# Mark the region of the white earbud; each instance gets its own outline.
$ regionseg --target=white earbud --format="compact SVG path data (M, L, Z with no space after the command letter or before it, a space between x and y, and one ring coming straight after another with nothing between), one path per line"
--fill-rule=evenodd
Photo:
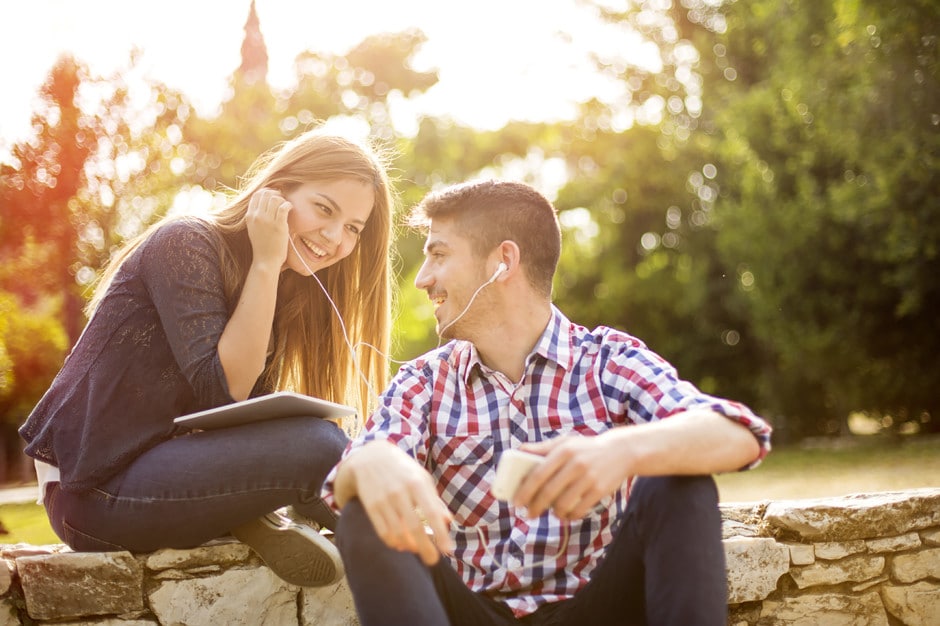
M462 311L453 319L441 328L438 329L438 335L442 338L445 331L449 328L465 315L470 308L479 293L487 286L491 284L503 273L508 270L508 266L504 263L499 263L495 272L488 280L480 285L472 295L469 301Z
M499 276L504 272L508 270L508 266L505 263L501 262L494 273L491 278L486 282L491 283L496 280L498 276Z

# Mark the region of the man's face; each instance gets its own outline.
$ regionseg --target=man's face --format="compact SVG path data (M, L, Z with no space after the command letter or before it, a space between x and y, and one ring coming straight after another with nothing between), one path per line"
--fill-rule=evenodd
M486 310L486 298L485 289L478 295L468 310L467 306L474 294L486 281L484 262L473 254L469 240L461 236L454 221L447 219L436 219L431 222L424 250L425 260L415 279L415 286L426 291L434 306L438 334L445 339L472 339L473 330L482 326L481 321Z

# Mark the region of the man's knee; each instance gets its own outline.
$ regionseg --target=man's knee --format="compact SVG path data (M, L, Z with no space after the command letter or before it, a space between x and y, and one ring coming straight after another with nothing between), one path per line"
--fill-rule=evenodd
M381 549L384 544L378 536L360 500L352 499L342 509L336 528L336 543L339 550L344 559L353 558L359 553L374 554L377 549Z
M717 511L718 493L714 480L710 475L695 475L691 476L667 476L641 477L637 479L631 490L630 501L648 511L652 509L679 513L687 515L697 510L708 512Z

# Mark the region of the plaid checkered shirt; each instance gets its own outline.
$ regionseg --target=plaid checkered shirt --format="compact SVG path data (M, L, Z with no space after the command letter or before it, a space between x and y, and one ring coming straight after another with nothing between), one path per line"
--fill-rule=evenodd
M473 345L464 341L451 342L403 366L380 399L380 407L367 422L362 435L349 445L346 456L369 441L388 440L409 453L434 476L439 494L453 514L454 555L449 560L470 589L505 602L518 617L535 611L541 604L570 598L586 584L619 527L628 497L629 483L599 504L582 520L566 524L548 512L536 519L526 519L523 512L489 493L501 453L508 449L570 433L592 437L619 426L653 422L692 408L708 408L747 426L760 442L761 454L749 467L756 465L770 450L770 426L741 404L706 395L690 383L679 379L674 368L635 337L603 326L592 331L572 323L553 305L550 322L525 364L524 375L518 384L483 365ZM323 497L331 504L335 468L324 484Z

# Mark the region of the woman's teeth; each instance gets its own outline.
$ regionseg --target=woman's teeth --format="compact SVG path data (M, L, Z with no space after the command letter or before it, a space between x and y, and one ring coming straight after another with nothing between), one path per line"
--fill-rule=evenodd
M300 240L305 247L317 258L325 257L328 253L326 251L312 243L312 242L305 238L301 237Z

